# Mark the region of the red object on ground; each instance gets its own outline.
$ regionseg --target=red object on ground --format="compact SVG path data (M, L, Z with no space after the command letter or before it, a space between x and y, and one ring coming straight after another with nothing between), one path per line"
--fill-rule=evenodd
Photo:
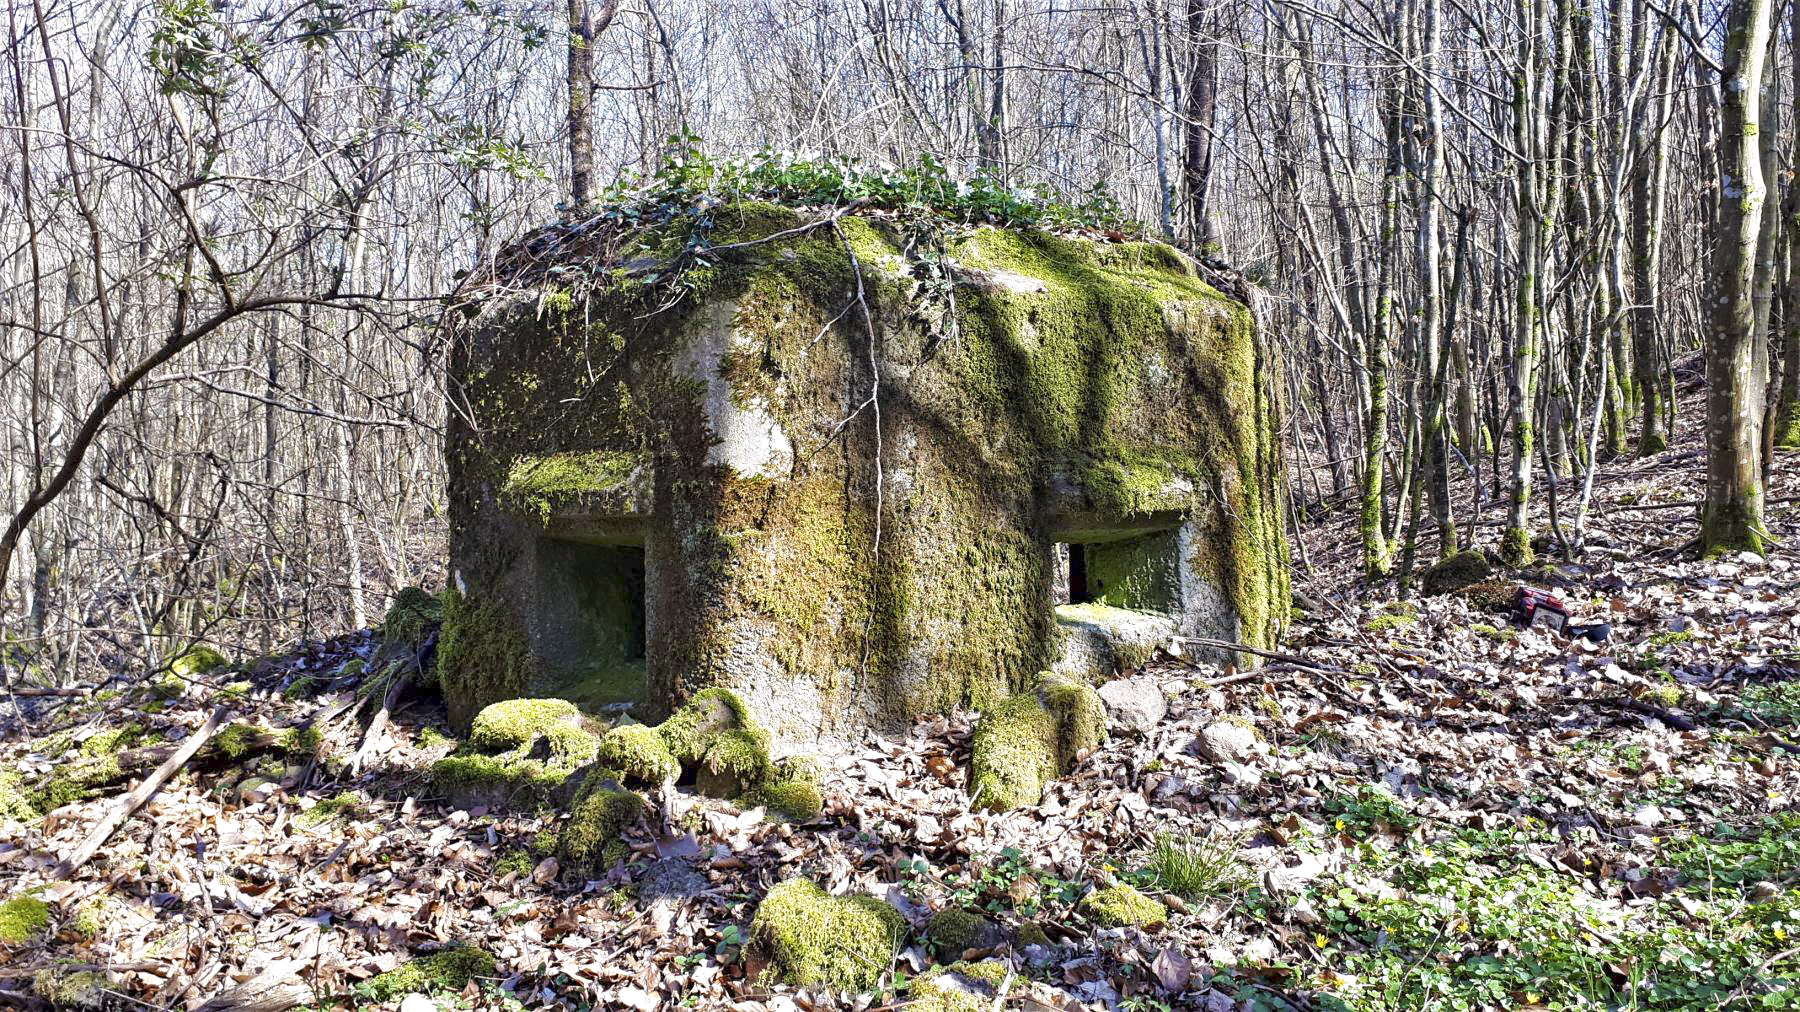
M1560 632L1565 630L1568 622L1568 611L1561 600L1547 592L1521 586L1516 596L1513 607L1515 621L1523 627L1544 626Z

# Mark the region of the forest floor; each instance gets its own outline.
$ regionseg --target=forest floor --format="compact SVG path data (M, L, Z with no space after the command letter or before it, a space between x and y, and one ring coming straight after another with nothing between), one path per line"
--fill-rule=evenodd
M1605 464L1584 559L1496 578L1555 590L1582 620L1612 624L1603 644L1510 625L1475 593L1394 600L1394 587L1358 588L1354 517L1333 516L1310 529L1297 585L1311 601L1276 658L1255 673L1152 662L1171 704L1168 718L1145 734L1118 734L1050 789L1042 805L999 815L970 810L965 788L972 714L934 718L827 763L822 817L796 825L690 797L674 831L635 834L636 854L595 882L562 883L534 845L557 816L449 809L432 797L424 769L455 746L429 697L404 705L363 773L347 768L361 728L340 720L321 761L243 780L245 768L216 764L173 780L72 877L53 871L124 791L120 786L39 817L0 798L0 896L42 902L3 910L0 947L0 1005L40 1003L45 991L120 1008L195 1007L208 997L288 994L287 1004L421 1007L430 975L387 974L409 959L458 942L491 952L495 966L430 995L445 1008L902 1008L933 963L988 956L1006 961L1008 994L959 1009L1800 1008L1800 526L1790 505L1771 510L1784 546L1772 557L1695 558L1695 501L1703 467L1692 438L1658 459ZM225 704L235 719L278 731L303 724L333 700L285 691L301 678L327 679L378 645L365 631L160 698L152 684L36 708L0 742L0 769L17 795L129 746L169 748ZM835 892L870 891L899 906L915 926L880 995L852 998L761 985L745 936L758 900L774 883L804 874ZM1166 923L1117 929L1090 924L1077 901L1091 888L1130 882L1167 904ZM935 909L979 910L995 927L964 953L929 953L919 930ZM1208 759L1201 732L1221 722L1249 730L1231 761ZM1800 496L1800 456L1782 455L1770 495ZM646 875L679 897L646 902Z

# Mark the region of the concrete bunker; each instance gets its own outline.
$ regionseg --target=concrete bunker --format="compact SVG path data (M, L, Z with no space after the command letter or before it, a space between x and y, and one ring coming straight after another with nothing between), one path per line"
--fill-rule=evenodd
M718 208L705 243L722 249L685 273L679 293L640 280L697 237L645 228L600 241L564 225L531 236L492 265L453 329L449 439L452 591L439 667L454 721L502 698L558 695L586 709L631 706L634 718L655 721L706 686L731 688L785 748L900 724L911 715L1002 700L1048 668L1096 680L1193 635L1266 647L1287 617L1287 561L1272 371L1245 307L1208 284L1197 265L1167 246L976 226L959 228L947 245L955 303L922 311L901 235L890 221L850 215L813 230L791 209L747 203Z

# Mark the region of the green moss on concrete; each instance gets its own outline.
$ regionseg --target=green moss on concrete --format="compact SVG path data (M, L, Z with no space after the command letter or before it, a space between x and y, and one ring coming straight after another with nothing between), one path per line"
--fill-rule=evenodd
M617 860L621 854L620 834L640 819L647 807L641 797L597 776L592 776L584 784L570 807L568 820L558 834L557 851L559 863L566 874L581 876L599 872Z
M473 946L459 946L417 957L394 969L369 979L356 987L357 995L374 1002L389 1002L413 993L428 994L452 994L462 991L472 980L497 977L496 961L490 953Z
M998 1003L1004 1005L1005 987L1009 975L1007 965L995 959L972 963L959 961L921 976L914 982L906 1008L915 1012L990 1012Z
M533 667L522 631L504 605L493 601L475 602L453 591L444 597L444 620L439 642L437 658L439 677L453 726L465 729L475 714L490 703L524 695Z
M620 492L643 462L637 454L605 451L560 453L542 456L520 456L509 469L502 491L502 501L510 508L537 518L546 524L555 512L587 497Z
M616 726L600 739L597 760L602 768L614 771L631 780L648 785L659 785L678 776L680 772L680 764L671 753L661 732L656 728L639 724Z
M1189 563L1237 605L1243 642L1268 647L1288 615L1279 451L1275 439L1272 371L1257 349L1248 312L1201 281L1187 261L1156 243L1109 244L978 227L954 241L949 255L972 272L1006 272L1040 280L1041 292L959 283L954 338L919 328L895 230L885 222L850 217L829 228L717 254L716 262L683 278L688 294L662 313L669 291L619 285L548 319L532 297L499 297L483 308L453 354L454 380L473 417L451 431L452 566L484 600L497 597L522 545L505 491L522 456L624 453L642 445L654 417L657 481L675 507L650 523L649 551L669 577L650 605L660 624L649 665L653 702L666 706L707 685L735 682L745 643L728 632L752 627L784 677L816 687L826 714L852 720L872 700L894 716L969 704L987 707L1022 687L1050 661L1049 562L1035 516L1050 476L1067 476L1085 488L1092 512L1126 516L1192 507L1200 519ZM907 454L908 502L883 517L884 551L874 551L872 422L861 416L828 442L817 419L842 417L845 393L867 389L864 322L837 317L856 281L845 242L861 265L872 316L896 373L919 377L901 411L932 436ZM679 366L697 331L724 326L735 334L721 371L736 402L760 401L794 443L795 473L778 481L723 480L703 462L710 444L696 382ZM789 209L717 208L713 243L757 240L798 223ZM693 236L645 234L627 257L671 255ZM482 691L477 705L525 693L522 678L506 691ZM621 468L565 468L571 481ZM473 666L486 679L512 665Z
M47 931L50 921L50 910L45 902L33 896L17 896L0 904L0 942L12 945L22 945Z
M762 806L772 815L798 822L808 821L819 816L823 809L823 800L819 787L814 783L803 780L786 780L767 783L751 791L739 799L738 804L746 808Z
M558 758L585 761L595 755L600 740L584 726L586 721L576 706L566 700L521 698L501 701L486 706L472 719L467 740L469 745L483 752L495 754L527 747L540 736L547 740L554 755Z
M1079 910L1092 921L1107 927L1144 926L1166 923L1167 909L1164 904L1129 885L1121 884L1091 892L1080 901Z
M808 879L791 879L772 887L759 905L751 925L751 941L768 959L767 978L800 987L828 987L861 992L875 991L897 954L906 932L906 921L895 908L872 896L834 897Z
M1045 785L1071 768L1082 754L1100 744L1105 738L1105 710L1092 687L1044 674L1034 689L1012 696L982 716L976 727L973 742L971 791L977 805L1000 812L1040 802Z
M701 761L706 770L716 775L729 775L745 785L760 783L769 777L773 770L769 754L769 737L766 731L752 725L721 732L713 739Z
M1034 691L1015 694L983 714L973 735L971 794L973 804L999 812L1039 803L1045 786L1059 774L1056 762L1057 727L1053 715L1044 707Z
M697 692L659 727L671 755L685 763L697 763L704 757L721 732L755 727L748 709L736 693L722 687L708 687Z

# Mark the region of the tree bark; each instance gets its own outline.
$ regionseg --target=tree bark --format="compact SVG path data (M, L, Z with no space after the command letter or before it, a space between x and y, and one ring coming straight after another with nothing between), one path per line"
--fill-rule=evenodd
M1761 463L1761 433L1764 377L1756 370L1753 279L1766 190L1759 149L1762 80L1772 16L1771 0L1734 0L1729 10L1720 95L1720 194L1711 269L1712 311L1705 349L1707 384L1707 492L1702 511L1702 548L1710 553L1735 550L1766 552L1769 536L1764 520Z

